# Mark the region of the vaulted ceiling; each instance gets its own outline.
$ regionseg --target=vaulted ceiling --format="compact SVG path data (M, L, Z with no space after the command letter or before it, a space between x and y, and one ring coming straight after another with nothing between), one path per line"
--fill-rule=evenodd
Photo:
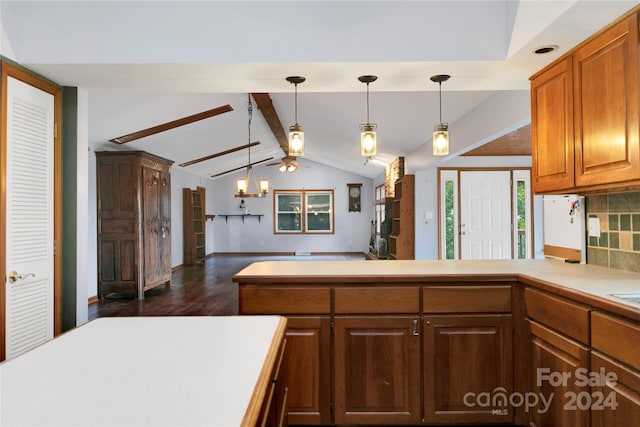
M456 140L456 129L474 127L469 118L476 110L493 106L484 116L500 117L512 106L505 104L502 111L489 101L505 94L528 95L530 75L639 3L635 1L521 1L511 0L427 1L26 1L0 1L1 54L62 85L79 87L88 97L88 139L94 150L140 149L175 160L176 165L211 155L210 159L182 167L193 174L209 177L248 164L248 149L233 149L259 140L251 149L251 161L285 156L270 124L263 116L255 98L249 139L247 101L249 92L261 94L263 103L269 98L284 130L294 123L294 87L284 79L292 74L307 77L298 87L298 121L305 127L306 153L300 162L319 162L370 177L383 173L382 165L399 156L418 158L417 164L428 165L441 161L430 154L431 130L439 121L438 86L428 78L436 74L450 74L452 79L442 84L442 120L450 123L453 155L463 154L492 136L498 137L526 123L526 112L508 126L502 124L490 134L482 132ZM378 125L378 156L366 165L358 153L359 125L366 121L366 86L356 78L367 73L379 76L370 86L370 119ZM109 141L116 138L229 105L231 110L122 144ZM554 44L560 48L546 55L533 55L534 48Z

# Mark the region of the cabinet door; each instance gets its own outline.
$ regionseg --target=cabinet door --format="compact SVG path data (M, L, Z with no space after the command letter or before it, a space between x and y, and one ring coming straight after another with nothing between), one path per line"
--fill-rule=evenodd
M531 82L532 152L533 192L542 192L573 188L574 184L574 143L573 120L573 84L570 58L566 59L534 77Z
M596 37L575 52L573 59L575 86L575 108L576 186L583 186L612 183L640 179L639 111L638 38L638 19L636 13L629 18L622 21Z
M591 409L592 427L625 426L632 426L640 420L640 372L631 369L605 356L594 351L591 356L591 371L595 373L603 372L607 375L615 374L615 381L600 381L592 389Z
M551 402L547 405L540 404L536 407L529 410L532 420L532 426L542 427L547 426L563 426L586 427L590 425L589 411L574 409L571 398L583 392L589 393L589 387L581 387L576 380L576 370L580 368L588 372L589 364L589 352L586 347L533 321L529 321L531 332L531 391Z
M335 424L420 424L420 339L419 335L420 323L417 316L367 317L345 317L335 317L335 339L334 343L335 355Z
M288 386L287 396L288 420L289 424L310 425L331 424L330 359L331 352L330 341L330 321L328 316L316 317L302 317L292 316L288 318L286 335L287 347L287 355L282 369L283 383Z
M480 395L486 396L507 395L513 391L512 332L511 315L443 315L443 316L424 316L424 369L425 422L430 423L459 424L464 423L508 423L513 421L513 410L505 405L488 407Z
M144 263L143 267L144 277L144 281L143 288L147 288L157 283L162 278L161 259L162 256L160 238L160 224L161 220L160 205L161 192L160 187L160 172L144 166L142 174L143 180L142 190L143 215L142 219L143 227Z

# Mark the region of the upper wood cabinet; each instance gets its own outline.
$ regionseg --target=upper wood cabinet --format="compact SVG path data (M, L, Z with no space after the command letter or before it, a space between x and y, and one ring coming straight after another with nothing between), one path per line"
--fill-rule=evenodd
M531 77L531 91L533 187L535 192L584 191L631 187L640 185L639 95L638 8L634 11L576 47L570 53Z
M572 188L574 184L574 150L573 119L573 90L571 62L568 58L541 72L531 83L532 149L533 181L534 191L541 192Z

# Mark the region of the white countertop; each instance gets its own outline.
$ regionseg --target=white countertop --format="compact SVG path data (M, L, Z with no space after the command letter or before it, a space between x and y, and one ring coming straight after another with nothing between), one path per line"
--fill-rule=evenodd
M230 316L226 317L137 317L101 318L90 322L20 356L0 365L0 422L2 426L24 425L89 426L240 426L247 410L282 318L277 316Z
M614 293L640 293L640 274L585 264L572 264L554 259L538 259L534 260L383 260L325 261L269 261L253 263L235 275L233 280L237 282L252 281L258 279L279 278L283 279L301 277L308 279L324 279L335 277L337 282L342 278L370 278L379 282L384 282L386 277L418 278L427 276L440 277L474 277L504 275L511 275L545 282L589 295L599 297L640 310L640 305L610 296Z

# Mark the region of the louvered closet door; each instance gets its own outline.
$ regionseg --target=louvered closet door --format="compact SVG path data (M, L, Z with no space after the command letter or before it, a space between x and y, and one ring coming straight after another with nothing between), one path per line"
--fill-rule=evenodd
M52 338L54 325L53 312L54 265L53 260L53 229L54 209L53 198L54 182L53 178L54 144L53 132L54 114L54 96L8 76L7 90L6 223L6 359L13 357ZM12 271L18 274L14 281L10 276Z

